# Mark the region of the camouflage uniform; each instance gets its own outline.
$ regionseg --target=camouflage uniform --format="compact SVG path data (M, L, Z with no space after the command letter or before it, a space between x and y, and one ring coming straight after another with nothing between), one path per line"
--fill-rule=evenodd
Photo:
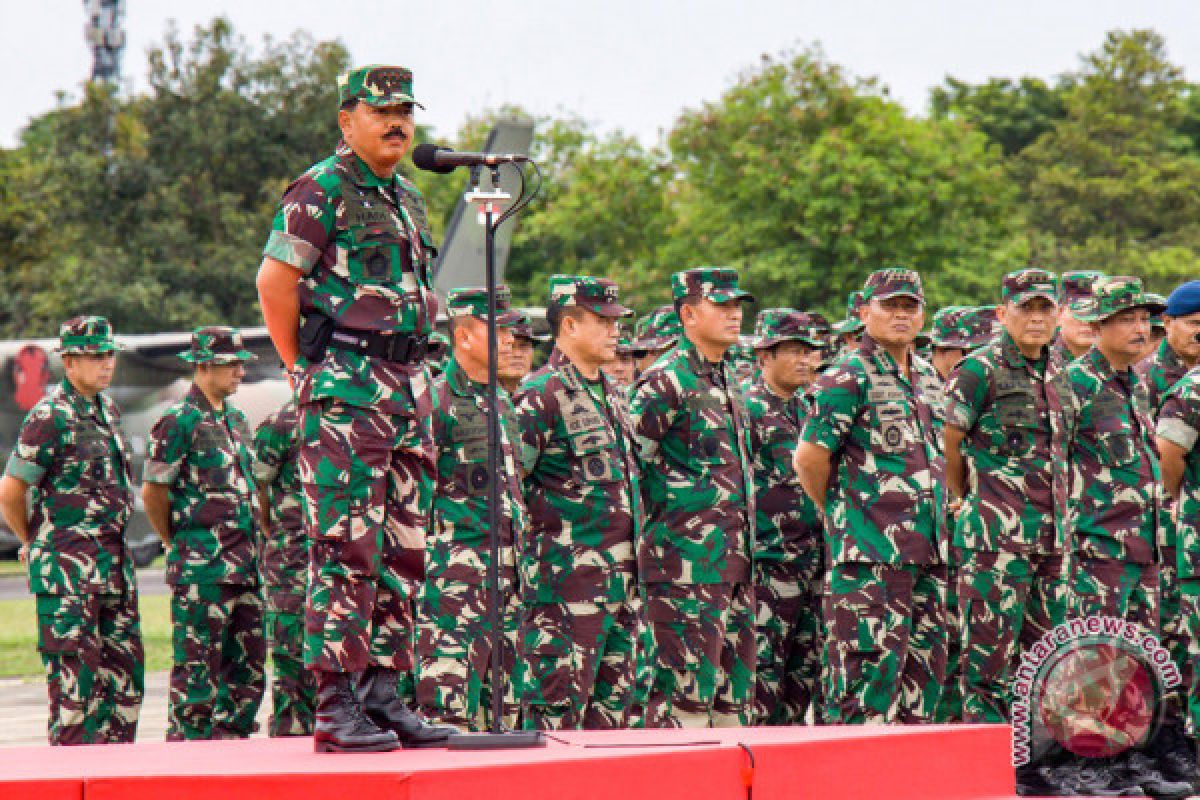
M1104 273L1096 271L1087 270L1062 273L1057 304L1061 307L1069 307L1092 298L1095 282L1104 277ZM1051 361L1058 367L1064 367L1076 358L1068 348L1065 341L1060 333L1051 344L1050 351Z
M168 408L152 428L143 480L169 487L171 541L166 560L166 582L172 587L173 665L170 678L167 739L173 740L247 737L258 728L255 719L265 687L264 666L263 605L258 576L257 501L253 472L252 440L245 416L227 401L216 411L199 387L194 384L184 399ZM206 327L193 332L191 349L180 356L191 364L227 364L256 358L242 347L241 336L227 327Z
M591 381L556 347L545 366L526 379L516 398L531 533L519 548L525 612L521 635L522 656L529 673L521 696L526 728L626 728L633 700L638 602L634 543L640 534L641 516L637 466L623 391L601 372L598 381ZM619 304L616 284L593 277L554 275L550 280L550 304L561 308L580 307L607 318L633 313Z
M334 155L315 165L288 187L280 204L263 254L300 269L299 301L304 323L300 332L305 352L297 361L297 400L301 410L302 440L299 470L312 549L310 588L306 612L305 660L309 668L331 673L355 673L372 666L409 672L413 665L412 596L423 571L424 535L432 492L434 460L430 374L422 360L438 307L431 280L436 251L426 217L425 203L415 185L398 173L386 180L377 175L342 141ZM371 93L387 95L377 102L411 102L411 73L395 68L365 68L346 75L339 94L372 101ZM388 95L397 76L407 99Z
M756 662L755 719L758 724L782 725L805 724L811 710L819 723L818 703L821 662L821 586L825 571L820 513L800 485L791 460L808 407L803 390L787 399L778 395L760 374L745 393L745 400L756 491L756 536L754 552L754 589L756 601ZM756 349L768 348L785 341L799 341L821 351L826 346L824 318L788 309L773 309L759 313Z
M755 655L754 602L751 563L754 535L754 487L744 405L728 360L712 364L686 336L639 378L632 402L632 414L644 484L647 529L638 544L638 570L646 598L646 613L654 644L655 676L647 708L647 727L694 727L745 724L750 718L754 687ZM675 298L702 296L718 303L751 298L737 287L737 272L731 269L701 268L673 274L672 283Z
M266 603L265 624L272 664L272 712L268 729L270 736L310 735L313 729L315 698L315 682L303 662L303 609L307 581L309 545L304 524L303 503L297 473L299 442L299 414L294 402L289 401L283 408L267 417L260 425L254 437L254 476L260 490L266 493L268 501L269 527L262 540L260 565Z
M659 307L645 317L638 321L635 331L635 346L642 350L652 351L668 348L677 343L683 332L679 317L673 306L665 305Z
M1117 374L1099 349L1095 347L1071 364L1066 371L1078 411L1077 423L1069 447L1073 477L1072 531L1075 562L1072 567L1071 616L1106 615L1133 620L1148 630L1157 630L1159 585L1157 533L1160 511L1160 469L1153 441L1154 423L1145 388L1132 368ZM1118 277L1097 281L1094 296L1077 314L1082 321L1096 322L1128 308L1148 307L1138 278Z
M1158 414L1157 436L1176 444L1186 452L1184 473L1175 510L1176 558L1175 564L1180 595L1180 615L1188 651L1186 659L1182 662L1185 681L1181 691L1185 693L1190 727L1195 731L1200 731L1200 670L1195 669L1195 660L1200 658L1200 448L1196 447L1200 429L1200 371L1193 370L1167 391ZM1163 614L1164 628L1168 618Z
M857 345L852 343L841 344L839 338L846 336L858 336L864 331L865 327L859 316L859 312L865 301L864 291L856 290L847 295L846 318L833 326L832 331L835 338L832 344L831 360L835 361L848 354L857 350Z
M859 350L844 357L821 377L813 392L813 406L800 438L832 452L832 470L825 505L826 538L830 568L824 608L826 631L826 720L832 723L921 722L933 719L946 670L946 556L944 478L941 421L936 409L942 405L942 387L931 365L910 354L910 381L877 341L865 334ZM866 285L867 297L921 296L919 275L908 270L891 269L874 272Z
M113 401L102 393L89 401L66 379L31 409L21 426L6 472L32 487L28 564L29 586L35 597L39 650L46 669L49 706L48 737L52 745L132 742L135 738L143 692L144 659L139 620L134 565L123 534L133 506L129 452L119 429L119 413ZM61 326L61 351L65 354L104 353L116 350L108 321L98 317L76 317Z
M1071 390L1061 369L1049 361L1046 351L1037 361L1026 358L1006 331L999 340L966 356L946 390L946 423L964 432L963 453L969 474L968 490L956 520L953 545L963 555L958 591L962 622L962 685L964 721L979 723L1002 723L1008 720L1009 680L1024 650L1065 620L1067 599L1067 523L1068 483L1066 441L1073 423ZM1031 268L1004 277L1004 300L1018 305L1037 296L1055 302L1057 286L1054 274Z
M426 571L417 606L417 703L432 718L479 730L486 728L490 717L491 659L488 570L491 560L488 518L489 496L487 386L471 380L452 355L442 376L434 385L433 435L437 451L437 481L426 545ZM497 395L501 411L499 545L499 611L502 622L502 671L505 677L503 725L514 728L518 715L512 676L516 665L516 642L519 605L513 539L524 535L527 524L520 483L519 460L514 449L517 438L515 411L506 390L498 386ZM483 289L454 289L447 295L447 310L451 318L468 315L487 319L487 292ZM496 293L497 325L512 327L520 317L512 310L507 287L501 286Z

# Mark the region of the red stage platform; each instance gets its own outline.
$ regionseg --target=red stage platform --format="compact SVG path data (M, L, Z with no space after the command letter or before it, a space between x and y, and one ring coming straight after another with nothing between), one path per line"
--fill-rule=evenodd
M27 800L319 800L461 800L468 798L507 800L614 798L621 800L731 800L751 797L755 800L868 800L996 800L1015 797L1007 726L924 726L914 727L776 728L565 733L542 749L486 752L412 751L362 755L313 754L311 739L295 739L0 749L0 799Z

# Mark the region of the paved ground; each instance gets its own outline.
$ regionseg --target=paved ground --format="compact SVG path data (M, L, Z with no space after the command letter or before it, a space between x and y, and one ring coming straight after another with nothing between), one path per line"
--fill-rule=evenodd
M41 680L0 679L0 746L30 745L45 745L47 705L45 683ZM168 672L148 674L146 680L146 695L141 714L138 731L138 741L161 741L165 739L166 723L166 704ZM260 736L265 735L270 703L269 689L259 713Z
M165 582L165 574L162 567L137 570L137 579L139 592L144 595L153 595L164 594L168 591ZM0 577L0 601L5 600L23 599L31 596L28 587L27 577L20 575L6 575Z

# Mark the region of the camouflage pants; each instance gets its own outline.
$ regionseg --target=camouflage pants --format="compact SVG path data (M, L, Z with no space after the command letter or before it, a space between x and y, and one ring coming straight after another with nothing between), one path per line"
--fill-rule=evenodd
M269 640L272 669L271 693L272 712L267 729L271 737L312 735L314 723L316 686L313 673L305 668L303 659L304 619L302 612L277 610L279 605L271 602L265 615L265 626Z
M190 584L174 586L171 601L173 664L170 676L167 739L171 741L206 739L245 738L257 730L256 717L265 689L264 668L266 645L263 633L263 603L258 586L215 584Z
M823 580L823 554L818 547L810 551L791 556L785 561L760 561L755 564L756 632L757 659L754 716L756 724L777 725L807 724L810 709L815 714L814 722L820 722L817 704L821 671L821 592Z
M1107 559L1077 558L1073 562L1069 605L1071 617L1110 616L1136 622L1148 631L1157 631L1159 618L1159 566L1128 563Z
M1200 669L1195 668L1200 659L1200 579L1187 579L1179 581L1181 623L1187 635L1188 658L1183 669L1183 683L1180 691L1184 694L1188 727L1194 737L1200 729Z
M303 487L311 557L310 585L306 618L305 661L311 669L335 672L359 672L374 664L406 672L413 668L413 626L411 596L423 575L424 537L432 488L433 446L429 420L386 414L326 399L302 408L302 444L297 466Z
M1166 712L1177 719L1184 714L1188 703L1185 693L1192 684L1193 663L1189 655L1189 642L1192 637L1188 631L1182 605L1181 583L1178 576L1177 551L1176 547L1163 547L1159 569L1160 623L1160 635L1162 644L1168 649L1173 661L1181 670L1182 682L1180 687L1166 693Z
M750 724L755 684L755 606L754 587L750 584L673 584L653 583L645 585L646 613L654 646L655 673L646 711L646 727L724 727Z
M38 628L38 648L47 672L47 689L49 705L48 738L50 745L63 745L132 742L135 737L143 695L144 654L142 644L136 591L130 590L120 594L37 595L35 599Z
M962 642L963 662L962 673L963 719L968 723L1004 723L1008 721L1010 702L1010 679L1023 653L1048 632L1066 620L1067 602L1066 553L1042 554L966 551L959 579L959 601L963 621Z
M832 566L824 604L826 669L825 678L826 721L833 724L932 722L944 681L946 666L946 612L945 603L947 572L945 565L910 565L894 566L866 563L849 563Z
M582 602L533 604L526 606L519 637L524 674L520 692L524 728L546 730L579 729L599 730L629 728L629 717L634 695L637 632L639 611L637 599L632 596L624 602Z
M488 614L489 597L487 585L428 580L421 589L417 609L417 669L416 696L419 707L430 718L475 730L486 730L491 720L491 644ZM502 650L501 671L505 682L502 726L516 728L519 710L513 678L515 668L520 604L514 588L501 589Z
M937 707L934 712L933 721L939 723L947 723L961 721L964 713L964 700L961 686L963 619L960 609L958 583L961 570L962 553L957 548L951 547L947 567L946 606L946 625L947 659L946 676Z
M629 718L629 728L644 728L646 708L654 677L654 649L652 633L645 615L645 605L639 597L636 634L635 665L635 680Z

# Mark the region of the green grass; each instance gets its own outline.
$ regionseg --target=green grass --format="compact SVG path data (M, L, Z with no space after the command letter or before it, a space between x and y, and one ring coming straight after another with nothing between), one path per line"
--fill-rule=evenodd
M0 601L0 677L38 677L44 675L44 668L37 650L36 618L33 598L14 600ZM169 594L140 597L142 636L147 658L146 667L147 672L169 669L171 665L171 635Z

